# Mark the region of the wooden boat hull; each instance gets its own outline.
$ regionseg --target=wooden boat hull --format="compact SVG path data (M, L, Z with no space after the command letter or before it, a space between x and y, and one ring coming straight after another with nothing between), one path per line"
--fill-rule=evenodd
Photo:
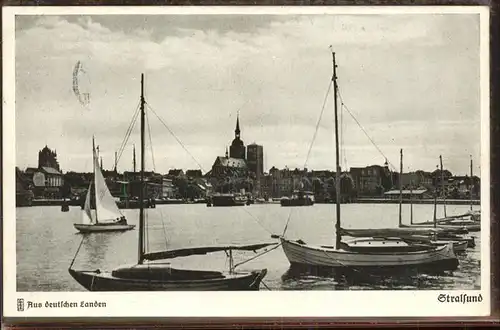
M83 224L74 224L74 227L78 230L83 233L103 232L120 231L124 231L131 230L135 228L135 225L123 224L89 224L91 225Z
M339 268L352 268L361 269L368 268L376 270L381 270L385 268L414 267L429 267L433 269L448 270L455 270L458 265L458 260L454 254L452 244L427 249L423 251L415 252L399 252L396 254L388 252L355 252L343 249L336 250L334 247L313 246L293 241L280 237L283 249L289 261L293 265L304 265L316 267Z
M77 271L69 268L70 275L81 285L86 289L90 291L229 291L252 290L259 290L260 284L267 272L266 268L260 271L230 274L227 274L221 278L194 280L158 280L130 278L122 278L114 276L111 272L89 271Z

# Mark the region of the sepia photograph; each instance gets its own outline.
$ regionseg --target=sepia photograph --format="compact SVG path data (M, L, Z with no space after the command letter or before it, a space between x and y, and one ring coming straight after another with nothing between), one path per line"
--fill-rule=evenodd
M273 301L288 300L286 293L322 292L332 299L338 294L426 292L433 303L460 313L483 314L489 311L489 297L489 169L488 42L487 8L350 8L249 8L147 9L63 8L16 8L4 13L4 34L11 33L4 48L5 84L4 143L13 144L4 156L4 167L13 177L4 181L4 207L13 207L5 217L4 240L12 249L4 260L13 311L40 313L65 308L67 313L105 313L111 304L101 293L139 292L206 291L278 291ZM67 295L101 291L82 300Z

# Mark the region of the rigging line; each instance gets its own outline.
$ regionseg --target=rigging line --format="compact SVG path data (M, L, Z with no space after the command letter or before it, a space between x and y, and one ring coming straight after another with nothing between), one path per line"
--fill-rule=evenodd
M292 209L294 208L292 208L289 213L289 214L284 230L281 236L285 237L284 236L286 232L291 218L292 213Z
M119 160L120 160L123 153L126 145L135 125L138 116L140 112L139 109L139 104L136 108L135 112L130 123L124 138L119 149L117 159L117 164Z
M346 171L347 171L347 154L345 146L345 143L344 132L346 128L346 122L344 119L344 112L342 106L341 108L340 115L340 119L341 123L340 128L341 149L341 153L344 163L345 164L343 164ZM337 93L338 91L338 85L337 87Z
M338 88L338 92L341 102L341 104L344 108L350 115L363 132L369 140L381 155L386 158L388 163L393 169L393 170L397 171L397 168L389 161L387 157L377 145L364 128L354 115L350 110L345 104L342 97L339 89Z
M262 280L261 280L261 284L269 291L272 291L271 287L270 289L269 286Z
M150 143L151 153L152 159L153 171L157 170L156 169L155 165L155 161L153 147L151 134L151 130L148 113L146 112L145 111L146 116L146 120L148 127L148 131Z
M120 159L122 155L126 145L131 135L136 122L140 112L139 107L140 106L138 106L130 124L123 141L122 140L122 145L121 145L119 154L118 159Z
M164 233L165 239L166 248L168 248L168 243L166 230L164 220L163 214L160 208L160 212L162 224L162 228Z
M246 212L251 218L253 218L258 225L270 234L272 234L272 232L267 229L267 228L263 226L257 218L245 209L243 207L242 210Z
M81 248L82 245L86 237L87 236L83 235L82 239L76 252L69 267L69 269L71 269Z
M146 104L147 106L165 127L176 140L181 146L190 156L192 159L198 166L203 172L205 172L204 168L202 166L196 159L189 151L180 140L173 132L163 120L152 108L147 102Z
M135 124L136 118L138 115L140 104L139 102L135 110L126 132L125 137L122 141L122 142L118 151L121 152L124 147L125 146L127 137L130 133L129 133L133 128L133 127Z
M328 98L332 85L332 81L329 81L329 84L328 89L326 93L321 111L315 129L311 143L308 151L304 165L304 168L306 168L309 157L318 132L319 127L325 108L327 100L328 102Z
M268 250L263 251L263 252L256 255L252 257L234 265L233 268L235 268L255 259L272 251L276 249L282 245L282 243L280 243L278 244L272 248Z

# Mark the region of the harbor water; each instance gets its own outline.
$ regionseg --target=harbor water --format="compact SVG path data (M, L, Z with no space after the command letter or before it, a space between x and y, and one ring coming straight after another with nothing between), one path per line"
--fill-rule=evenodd
M207 207L203 204L181 204L177 205L159 205L154 209L146 209L147 219L146 243L149 251L219 245L276 242L270 234L282 234L288 222L285 236L314 244L332 244L335 240L335 204L320 204L304 207L282 207L278 204L258 204L236 207ZM82 270L110 270L125 264L135 264L137 260L138 227L131 231L119 233L96 233L84 236L76 231L72 224L81 222L82 214L80 207L70 207L70 212L61 212L60 206L26 207L16 209L17 291L86 291L68 274L68 268L83 237L84 241L72 268ZM460 289L480 289L480 233L470 233L476 238L476 247L468 249L465 253L458 255L460 264L458 270L437 275L417 274L409 277L385 276L366 283L354 283L327 276L290 272L290 266L281 246L236 268L243 270L267 268L268 272L260 289L281 290L333 290ZM347 228L375 228L398 227L398 204L347 204L342 206L342 227ZM194 269L219 270L228 269L228 261L224 252L205 255L171 259L172 266ZM431 221L433 214L433 205L413 205L414 222ZM447 215L461 214L468 210L470 206L460 205L447 205ZM138 210L122 210L129 223L138 225ZM255 252L234 252L235 264L255 256ZM403 205L403 223L410 223L410 205ZM443 215L443 206L438 206L438 217Z

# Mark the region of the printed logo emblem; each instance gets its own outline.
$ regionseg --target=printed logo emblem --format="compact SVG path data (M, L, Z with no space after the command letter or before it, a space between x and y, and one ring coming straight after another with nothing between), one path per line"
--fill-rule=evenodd
M24 299L22 298L18 298L17 301L17 311L24 311Z

